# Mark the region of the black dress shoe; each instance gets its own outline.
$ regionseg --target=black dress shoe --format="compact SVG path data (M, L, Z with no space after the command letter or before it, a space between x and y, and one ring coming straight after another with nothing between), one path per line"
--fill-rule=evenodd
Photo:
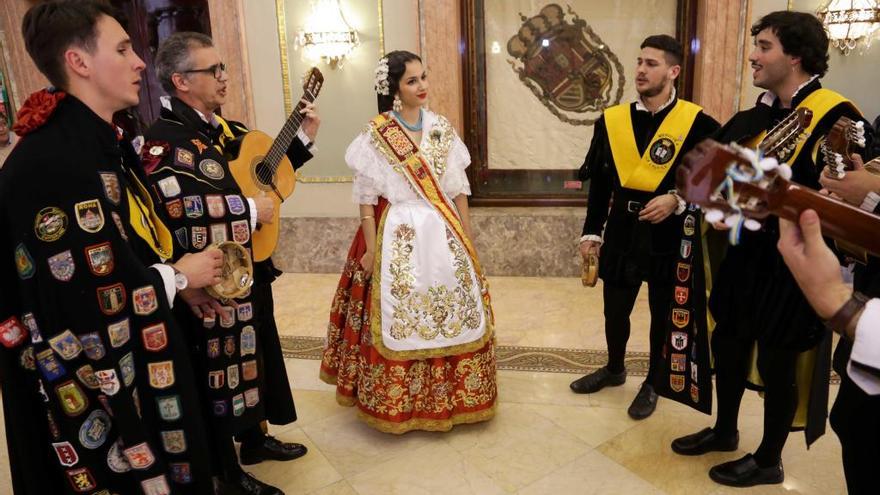
M658 397L652 386L645 381L628 409L628 413L631 418L638 420L644 419L650 416L655 410L658 399Z
M276 487L269 485L258 480L249 473L243 472L239 475L239 479L234 483L242 494L253 495L284 495L284 492Z
M737 431L734 435L727 437L722 437L716 434L713 428L706 428L698 432L678 438L673 441L671 447L674 452L681 455L692 456L700 455L714 451L720 451L724 452L735 451L738 447L739 436Z
M607 367L603 367L590 374L584 376L570 384L571 390L576 393L583 394L594 393L608 386L618 386L625 383L627 374L625 370L617 374L613 374L608 371Z
M781 461L776 465L771 467L763 468L758 465L751 454L747 454L743 458L718 465L711 468L709 472L710 478L717 483L728 486L737 487L748 487L766 484L781 484L784 480L784 473Z
M304 456L307 452L307 448L303 445L296 443L288 443L282 442L271 436L266 435L261 443L252 444L242 443L240 451L240 463L243 465L249 465L256 464L265 460L270 460L289 461Z

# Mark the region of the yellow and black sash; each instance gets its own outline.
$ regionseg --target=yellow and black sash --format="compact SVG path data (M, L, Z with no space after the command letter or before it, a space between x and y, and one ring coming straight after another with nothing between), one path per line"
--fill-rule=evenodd
M826 115L834 108L841 103L846 103L850 105L857 111L855 105L849 100L838 93L829 89L824 88L820 88L806 97L796 108L806 108L812 111L812 118L810 124L805 130L805 135L809 136ZM763 141L767 134L767 130L743 143L746 147L754 149ZM803 139L797 145L787 162L790 164L794 163L801 152L807 140ZM820 140L816 140L812 153L814 163Z
M483 302L489 317L489 323L494 325L494 318L487 282L471 241L465 234L457 211L450 200L442 190L431 167L422 155L420 150L395 119L386 114L379 114L370 122L370 131L374 142L378 147L380 152L400 170L420 196L439 214L458 241L465 247L481 285Z
M630 104L622 104L606 109L604 115L612 154L621 185L625 188L649 192L655 191L676 161L685 140L702 108L695 104L679 99L664 119L644 153L640 157L634 135Z
M170 231L155 212L153 202L148 192L135 175L130 173L126 175L132 183L132 186L138 188L137 193L130 188L126 189L129 206L129 223L138 236L145 240L151 248L163 261L171 259L173 255L173 243Z

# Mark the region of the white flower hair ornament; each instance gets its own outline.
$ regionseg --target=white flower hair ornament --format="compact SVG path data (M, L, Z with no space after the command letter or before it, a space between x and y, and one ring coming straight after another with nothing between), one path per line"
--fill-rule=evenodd
M388 78L389 70L387 57L384 57L379 60L375 73L375 79L374 88L377 94L387 96L390 94L390 84Z

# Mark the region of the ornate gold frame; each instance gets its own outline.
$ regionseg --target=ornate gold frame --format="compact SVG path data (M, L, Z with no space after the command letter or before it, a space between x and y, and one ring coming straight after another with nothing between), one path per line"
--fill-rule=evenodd
M280 63L282 75L282 85L285 114L288 115L293 111L292 88L288 58L288 44L285 0L275 0L276 13L279 42ZM353 176L329 176L303 177L297 173L297 182L304 183L353 183ZM379 38L379 56L383 55L385 51L384 18L383 0L377 0L377 7Z

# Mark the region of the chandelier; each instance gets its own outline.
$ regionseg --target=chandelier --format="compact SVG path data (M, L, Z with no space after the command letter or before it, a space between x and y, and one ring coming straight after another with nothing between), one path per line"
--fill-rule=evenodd
M299 32L295 43L296 47L302 47L305 57L315 61L322 60L333 68L342 67L345 59L359 44L358 34L347 22L342 13L338 0L312 0L312 14L307 20L303 29Z
M861 53L869 48L874 36L880 25L880 7L877 0L831 0L816 13L828 32L831 43L847 55L859 45Z

